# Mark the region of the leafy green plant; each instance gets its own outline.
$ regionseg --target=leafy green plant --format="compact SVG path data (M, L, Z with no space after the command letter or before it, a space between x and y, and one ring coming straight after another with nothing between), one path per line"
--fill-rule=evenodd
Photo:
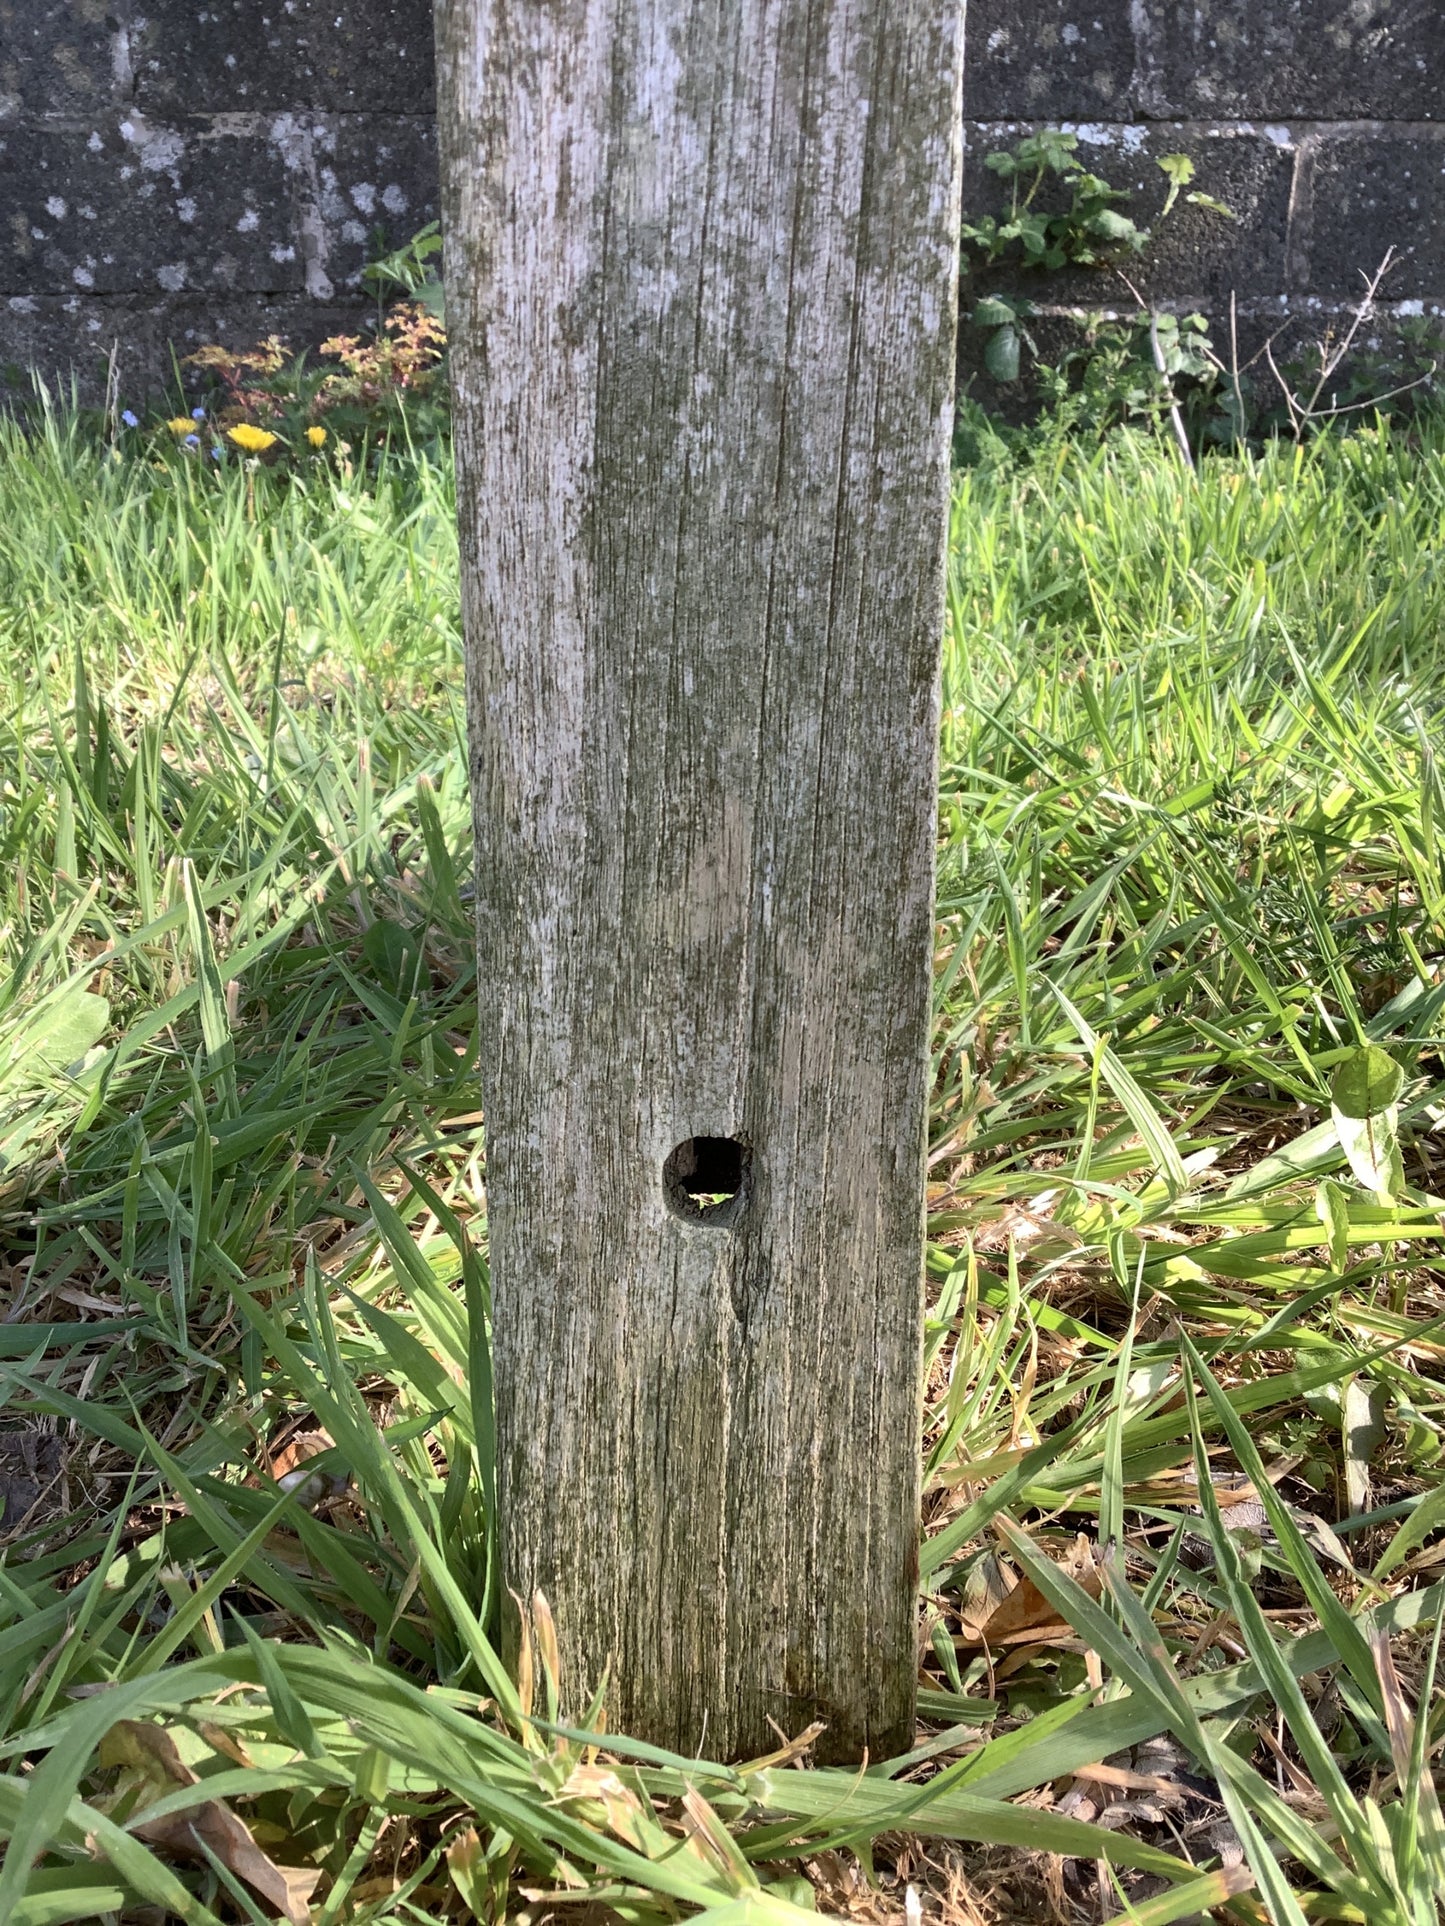
M985 331L984 363L990 375L997 381L1007 384L1017 381L1021 371L1021 354L1024 347L1037 356L1037 344L1028 329L1027 322L1033 312L1033 305L1026 300L1001 294L989 294L976 303L971 316L972 325Z
M1199 436L1209 431L1219 375L1205 317L1142 312L1120 320L1096 312L1077 317L1077 341L1053 362L1038 361L1034 370L1038 395L1058 432L1103 433L1124 422L1147 423L1157 428L1182 397Z
M1078 137L1062 130L1044 128L1019 140L1012 148L987 154L984 165L1009 186L1009 207L1002 217L987 215L965 221L962 231L964 247L986 266L1009 260L1034 270L1057 271L1066 267L1110 264L1142 253L1151 235L1120 210L1130 196L1087 169L1077 157ZM1064 205L1052 209L1037 203L1046 184L1057 184L1067 196ZM1177 191L1175 175L1181 164L1193 168L1185 156L1170 156L1158 164L1171 176L1171 199Z
M378 311L367 332L333 336L321 344L317 359L291 352L284 339L274 334L250 350L232 350L210 343L186 357L181 365L209 377L220 390L209 441L222 455L233 447L273 462L316 454L330 442L342 441L345 454L363 441L376 442L401 433L432 442L447 428L444 301L435 262L442 246L438 223L433 222L395 249L371 259L361 275L377 294ZM186 448L201 447L201 434L186 416L166 424Z
M1196 173L1194 161L1182 152L1163 156L1156 163L1169 185L1153 226L1142 226L1122 210L1130 196L1082 165L1076 135L1046 127L985 158L986 167L1010 185L1007 212L967 220L962 231L965 271L975 273L1007 265L1034 273L1056 273L1069 268L1114 269L1142 254L1180 200L1229 218L1231 211L1211 195L1188 188ZM1140 299L1137 319L1116 321L1097 314L1077 313L1081 339L1055 362L1039 366L1039 397L1066 428L1106 428L1123 421L1157 420L1177 407L1177 380L1196 389L1213 385L1218 371L1203 317L1155 314ZM983 364L993 379L1008 386L1020 380L1024 347L1037 359L1039 347L1027 324L1037 311L1032 301L1014 292L993 289L976 300L969 321L984 333Z
M376 254L362 270L361 279L375 290L379 305L378 321L383 318L388 301L401 297L407 301L420 303L438 322L445 323L444 291L439 269L442 244L439 221L425 226L396 248Z
M389 310L376 336L369 341L357 336L334 336L322 344L319 353L340 362L340 371L326 375L317 391L316 405L323 414L358 408L373 412L389 405L398 408L430 397L442 378L446 338L444 327L427 305L418 300L398 303Z

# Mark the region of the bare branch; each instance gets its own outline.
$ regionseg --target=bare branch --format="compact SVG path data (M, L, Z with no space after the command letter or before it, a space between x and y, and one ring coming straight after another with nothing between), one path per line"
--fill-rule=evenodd
M1397 262L1397 250L1391 245L1374 274L1366 278L1366 290L1363 298L1354 311L1349 327L1332 354L1326 351L1324 343L1320 344L1321 363L1319 377L1303 412L1307 423L1319 413L1331 413L1337 410L1319 411L1317 405L1326 385L1348 356L1356 335L1366 319L1373 312L1378 289Z
M1268 364L1284 396L1290 417L1292 432L1296 440L1300 439L1307 418L1302 405L1294 395L1288 382L1276 363L1272 350L1273 339L1264 345Z
M1424 385L1429 382L1437 371L1438 364L1433 361L1425 372L1413 379L1379 395L1370 396L1358 401L1316 410L1311 418L1317 420L1327 420L1338 416L1373 408Z
M1158 314L1151 304L1146 304L1140 292L1121 270L1116 270L1121 280L1133 296L1140 310L1148 316L1151 351L1155 367L1160 377L1169 412L1173 432L1182 460L1192 475L1196 473L1194 457L1166 364L1158 331Z

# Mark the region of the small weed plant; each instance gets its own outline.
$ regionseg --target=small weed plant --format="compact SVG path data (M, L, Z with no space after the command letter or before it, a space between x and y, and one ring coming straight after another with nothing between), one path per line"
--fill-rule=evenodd
M333 440L377 444L399 434L433 440L445 430L445 327L436 314L418 299L394 303L372 335L336 335L321 343L315 365L304 355L292 355L282 339L273 335L253 350L235 351L211 344L186 357L184 365L211 377L221 392L213 415L221 436L244 451L280 460Z
M1124 423L1170 429L1187 462L1207 447L1287 436L1299 442L1336 423L1388 409L1405 415L1438 402L1445 338L1437 316L1380 313L1380 295L1399 257L1392 247L1374 272L1362 272L1360 298L1341 319L1307 342L1289 322L1252 349L1241 352L1232 300L1226 345L1203 315L1160 311L1130 276L1144 274L1149 247L1180 206L1230 220L1231 209L1194 185L1196 165L1187 153L1166 154L1155 163L1168 183L1160 209L1147 226L1126 211L1130 196L1083 165L1074 133L1044 127L985 157L985 167L1007 185L1007 207L967 218L961 231L966 324L981 338L980 361L1000 394L1027 397L1024 411L1048 435L1101 435ZM1110 282L1112 306L1035 301L1028 285L1060 275L1070 296L1078 291L1080 270ZM1010 428L964 397L959 454L1011 441Z
M1144 253L1155 231L1136 222L1123 209L1130 196L1087 168L1078 157L1078 137L1063 130L1044 128L1019 140L1012 148L991 152L984 165L1009 186L1010 204L1005 213L966 220L961 230L965 251L986 267L1009 261L1033 271L1056 272L1068 267L1113 266ZM1163 155L1156 164L1169 184L1155 227L1167 219L1197 170L1188 154ZM1223 204L1196 189L1184 195L1186 202L1228 215ZM1061 204L1049 207L1048 186L1061 190Z
M347 472L357 463L374 462L381 446L396 441L438 450L449 434L445 320L434 258L442 245L434 223L402 246L370 262L363 276L378 295L378 312L358 333L334 335L321 343L315 354L297 353L276 333L247 349L208 344L182 359L177 376L203 398L191 394L170 414L152 409L146 421L111 393L105 411L105 428L112 445L122 456L174 456L203 465L237 459L280 469L337 458Z
M380 246L372 259L362 271L362 281L376 292L379 304L378 321L384 318L388 301L403 299L421 304L440 321L445 321L445 301L440 271L442 246L440 222L428 224L403 243L390 250Z
M1140 258L1180 201L1228 218L1231 211L1211 195L1190 187L1196 172L1194 161L1184 153L1165 154L1155 163L1168 184L1164 201L1151 227L1139 224L1124 208L1131 196L1088 169L1078 157L1078 138L1066 131L1044 127L985 157L985 167L1009 186L1007 210L966 219L961 230L965 276L983 285L968 318L984 335L983 365L996 382L1007 385L1020 381L1025 348L1037 363L1037 400L1070 427L1108 428L1121 421L1160 421L1175 403L1176 382L1211 387L1217 373L1203 316L1156 316L1121 273L1119 286L1130 293L1139 313L1123 322L1078 309L1079 340L1054 362L1042 361L1030 321L1037 311L1032 298L1008 285L1008 269L1029 278L1071 269L1116 270Z

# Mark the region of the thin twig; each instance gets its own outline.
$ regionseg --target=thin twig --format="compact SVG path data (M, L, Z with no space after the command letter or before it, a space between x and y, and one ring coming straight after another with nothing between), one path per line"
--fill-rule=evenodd
M1265 353L1268 364L1283 393L1290 416L1291 431L1297 441L1301 439L1304 417L1301 404L1295 398L1289 384L1279 369L1272 352L1273 341L1265 343Z
M1188 436L1168 372L1158 332L1158 316L1151 304L1146 304L1137 288L1121 270L1117 270L1120 278L1133 296L1140 310L1148 316L1150 342L1153 361L1161 380L1175 438L1183 463L1193 476L1196 472L1194 458Z
M1322 355L1320 375L1305 412L1307 418L1313 417L1320 396L1326 384L1346 358L1356 334L1366 318L1373 310L1376 295L1381 284L1396 263L1396 250L1392 244L1372 277L1366 277L1366 294L1355 310L1349 327L1332 356Z
M1299 442L1311 424L1377 405L1423 384L1434 374L1434 363L1426 374L1383 394L1358 402L1322 408L1319 404L1327 385L1344 363L1365 320L1373 313L1380 286L1397 261L1397 250L1391 245L1373 275L1367 276L1364 296L1351 313L1350 325L1333 346L1328 335L1316 343L1320 369L1307 401L1297 396L1275 361L1271 348L1278 332L1266 342L1263 352L1286 402L1293 438Z
M1273 331L1259 348L1243 363L1239 358L1236 295L1231 291L1230 304L1230 355L1228 363L1218 355L1207 341L1200 342L1200 351L1219 375L1227 377L1235 399L1239 438L1244 441L1247 422L1247 414L1242 388L1242 376L1268 355L1275 341L1286 332L1290 324L1286 321Z
M1230 298L1230 333L1231 355L1229 373L1236 406L1236 431L1241 443L1245 435L1246 419L1242 389L1237 330L1237 301L1235 292L1232 288Z
M1427 370L1416 378L1381 394L1367 397L1358 401L1315 410L1311 416L1312 420L1326 420L1342 415L1376 407L1429 382L1437 372L1438 364L1432 361Z
M1195 473L1194 459L1187 433L1168 372L1159 337L1157 314L1151 309L1149 315L1149 327L1151 347L1156 368L1163 384L1173 430L1182 460L1191 474Z

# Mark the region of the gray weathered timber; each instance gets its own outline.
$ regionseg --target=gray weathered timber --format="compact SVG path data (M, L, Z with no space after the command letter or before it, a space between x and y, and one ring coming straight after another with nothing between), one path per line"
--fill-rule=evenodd
M912 1738L923 1153L927 1069L936 703L954 339L962 0L439 0L441 121L474 795L502 1526L508 1584L547 1593L559 1622L573 1711L610 1661L612 1726L723 1757L759 1752L821 1717L828 1756L881 1755Z

